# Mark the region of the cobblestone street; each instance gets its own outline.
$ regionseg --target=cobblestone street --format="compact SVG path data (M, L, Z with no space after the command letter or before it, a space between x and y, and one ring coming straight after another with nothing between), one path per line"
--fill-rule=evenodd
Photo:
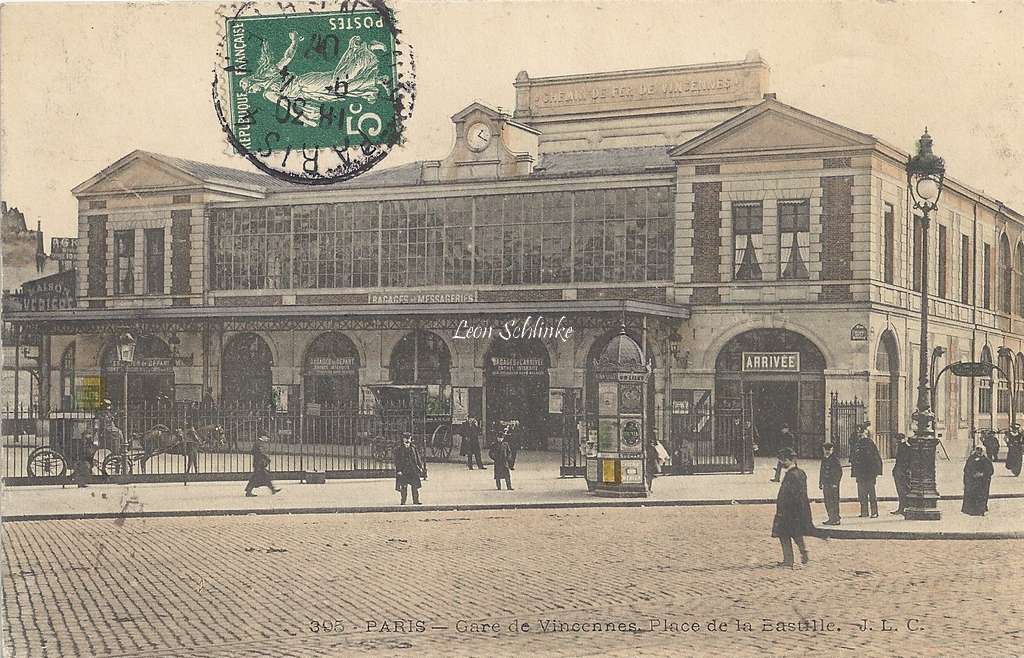
M1014 655L1024 637L1019 591L1024 578L1005 569L1020 554L1020 541L810 541L812 565L796 571L775 568L779 545L768 537L773 509L767 505L738 507L599 510L556 510L303 516L29 522L5 524L4 627L5 656L194 656L479 655L734 655L855 653L859 655ZM765 630L805 620L835 630ZM864 619L873 630L859 630Z

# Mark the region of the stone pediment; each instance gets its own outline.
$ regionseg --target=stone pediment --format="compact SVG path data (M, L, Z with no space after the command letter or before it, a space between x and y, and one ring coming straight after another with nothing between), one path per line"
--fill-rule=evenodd
M153 158L142 155L138 157L128 157L97 175L74 189L74 193L120 193L141 190L201 185L202 181Z
M673 158L765 152L820 150L831 150L874 145L874 137L844 127L769 99L710 130L673 149L670 153Z

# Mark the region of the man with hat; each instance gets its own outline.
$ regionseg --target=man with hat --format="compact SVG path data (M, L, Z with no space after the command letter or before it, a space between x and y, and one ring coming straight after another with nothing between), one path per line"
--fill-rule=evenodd
M815 530L812 522L810 504L807 492L807 481L806 474L796 466L795 454L792 449L784 448L777 453L785 471L777 498L777 506L772 528L772 536L778 538L783 552L783 560L778 566L795 567L792 544L796 543L800 553L801 564L808 564L809 555L804 542L805 536L814 534Z
M780 431L777 443L777 448L780 455L782 451L788 450L795 451L795 438L790 429L788 423L783 423L780 428ZM772 482L779 482L780 475L784 467L781 457L778 457Z
M840 484L843 474L842 466L839 457L834 450L833 444L826 442L823 446L824 457L821 462L819 474L819 487L822 491L828 518L822 525L840 525Z
M874 518L878 517L878 507L876 491L876 478L882 474L882 460L877 447L870 437L868 426L863 424L859 436L851 447L851 455L850 460L852 475L857 480L858 497L860 504L860 517L869 517Z
M401 444L395 448L394 463L396 474L396 490L400 492L402 506L407 502L408 488L412 489L413 505L421 505L418 492L422 485L421 478L426 478L426 467L412 442L412 434L408 432L403 432Z
M269 457L263 452L263 445L269 442L269 438L265 436L260 436L253 442L252 455L252 473L245 489L245 495L248 497L255 497L254 489L260 487L266 487L270 489L272 494L278 493L281 489L274 487L270 477L269 468L271 461Z

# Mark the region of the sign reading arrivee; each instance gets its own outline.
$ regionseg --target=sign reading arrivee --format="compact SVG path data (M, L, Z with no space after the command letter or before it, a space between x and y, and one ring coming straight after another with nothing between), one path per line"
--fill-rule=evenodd
M742 372L800 372L800 352L742 352Z

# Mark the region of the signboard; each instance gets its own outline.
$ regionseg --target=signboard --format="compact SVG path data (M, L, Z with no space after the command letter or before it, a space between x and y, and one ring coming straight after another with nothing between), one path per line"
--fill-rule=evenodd
M800 372L800 352L742 352L741 368L742 372Z
M623 452L639 452L642 446L642 438L641 425L638 420L628 420L623 423L622 428L621 443Z
M78 402L81 409L86 410L97 410L102 407L103 395L102 378L98 376L87 376L81 378L76 384L75 398Z
M459 292L424 293L400 294L370 294L368 300L370 304L444 304L477 302L477 291L461 291Z
M452 423L464 423L468 421L469 417L469 389L466 387L453 387L452 408L453 410Z
M173 366L172 358L168 357L138 357L127 363L120 360L115 360L104 366L104 369L122 372L126 369L128 373L137 374L142 374L165 373L170 371Z
M537 357L491 357L489 361L489 372L491 375L506 376L515 376L520 375L533 376L546 374L547 369L543 358Z
M643 394L642 385L637 383L627 383L620 385L619 390L620 397L619 404L619 411L626 414L637 413L641 413L643 406Z
M73 261L77 258L78 248L78 238L66 237L53 237L51 240L51 246L50 255L51 259L59 261Z
M287 413L289 409L290 395L292 386L288 385L274 385L272 390L274 407L275 412L282 413Z
M564 392L559 389L549 389L549 405L548 414L563 414L563 398Z
M175 384L175 400L179 402L202 402L202 384Z
M991 377L994 368L994 364L983 362L960 362L951 365L950 368L953 374L959 377L969 377L973 378L980 377Z
M599 382L598 387L598 414L604 416L615 416L618 412L618 390L617 385L613 382Z
M851 328L850 339L852 341L868 341L868 329L862 324L856 324Z
M598 451L605 453L614 453L619 451L618 423L616 419L600 419L598 426Z
M348 374L358 369L356 356L339 357L323 356L315 356L308 359L307 366L309 371L318 374L328 374L337 373Z

